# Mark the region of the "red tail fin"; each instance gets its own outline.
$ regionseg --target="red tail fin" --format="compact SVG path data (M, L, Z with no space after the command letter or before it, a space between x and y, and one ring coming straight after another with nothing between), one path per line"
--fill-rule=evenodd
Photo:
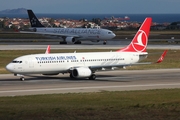
M131 42L127 47L117 50L117 52L146 52L146 51L148 40L149 33L152 20L152 18L148 17L150 18L146 18L138 31Z
M45 54L49 54L50 52L50 46L49 44L46 50Z

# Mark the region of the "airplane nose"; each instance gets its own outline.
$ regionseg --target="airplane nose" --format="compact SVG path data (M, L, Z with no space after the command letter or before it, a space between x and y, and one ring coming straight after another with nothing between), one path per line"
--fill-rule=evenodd
M13 65L12 64L8 64L6 67L6 71L7 70L11 72L13 71Z
M113 33L111 37L113 37L111 39L115 37L116 35Z
M113 34L113 37L116 37L116 34Z

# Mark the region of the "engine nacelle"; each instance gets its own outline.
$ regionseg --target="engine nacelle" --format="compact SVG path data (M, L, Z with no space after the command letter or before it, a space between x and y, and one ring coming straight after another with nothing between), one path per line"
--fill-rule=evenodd
M66 37L65 41L68 43L74 43L75 42L75 38L73 37Z
M90 77L92 75L92 71L88 68L77 68L72 71L72 76L76 78L81 78Z

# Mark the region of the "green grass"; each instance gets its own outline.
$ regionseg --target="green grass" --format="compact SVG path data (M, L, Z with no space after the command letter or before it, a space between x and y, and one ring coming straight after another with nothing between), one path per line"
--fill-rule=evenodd
M48 38L43 36L44 35L32 34L25 34L25 33L11 32L10 33L6 32L8 33L0 32L0 38L3 39L43 39Z
M180 33L180 31L178 30L151 30L150 33L150 35L179 35ZM138 31L136 30L128 30L130 31L126 30L128 31L123 30L125 31L121 30L119 31L114 31L115 34L120 35L131 35L136 33Z
M164 90L157 90L135 91L113 92L86 93L68 94L62 94L40 95L26 96L4 97L0 97L0 119L4 120L8 119L15 120L25 120L23 119L30 120L40 120L38 119L49 120L59 119L66 120L112 120L110 119L117 120L121 119L146 120L174 120L180 119L179 112L180 114L180 89L166 89Z
M153 30L155 31L150 31L149 39L169 39L170 41L171 37L174 37L176 39L180 39L180 31L176 30L167 31L165 30L160 31L162 30ZM115 39L126 39L124 38L132 39L136 33L138 31L136 30L132 31L114 31L114 32L116 35Z
M141 69L153 69L170 68L180 68L180 50L169 50L167 53L167 54L164 61L162 63L158 64L147 65L137 66L127 67L127 69L134 69L132 70ZM5 66L15 58L23 55L39 53L44 53L45 50L1 50L0 53L0 74L9 73L9 72L5 70ZM159 58L163 51L164 50L146 50L149 52L149 56L148 57L145 61L150 61L154 62ZM110 49L96 49L90 50L86 49L88 50L75 50L78 52L95 52L110 51ZM64 50L60 49L62 50L51 50L51 53L55 53L70 52L74 52L74 50ZM113 51L115 51L114 49Z

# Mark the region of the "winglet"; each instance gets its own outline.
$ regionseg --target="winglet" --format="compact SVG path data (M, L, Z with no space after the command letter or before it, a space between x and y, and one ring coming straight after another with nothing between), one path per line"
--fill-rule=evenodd
M50 45L48 45L46 50L45 54L49 54L50 52Z
M157 61L156 63L161 63L163 61L166 54L168 50L165 50L158 60Z

